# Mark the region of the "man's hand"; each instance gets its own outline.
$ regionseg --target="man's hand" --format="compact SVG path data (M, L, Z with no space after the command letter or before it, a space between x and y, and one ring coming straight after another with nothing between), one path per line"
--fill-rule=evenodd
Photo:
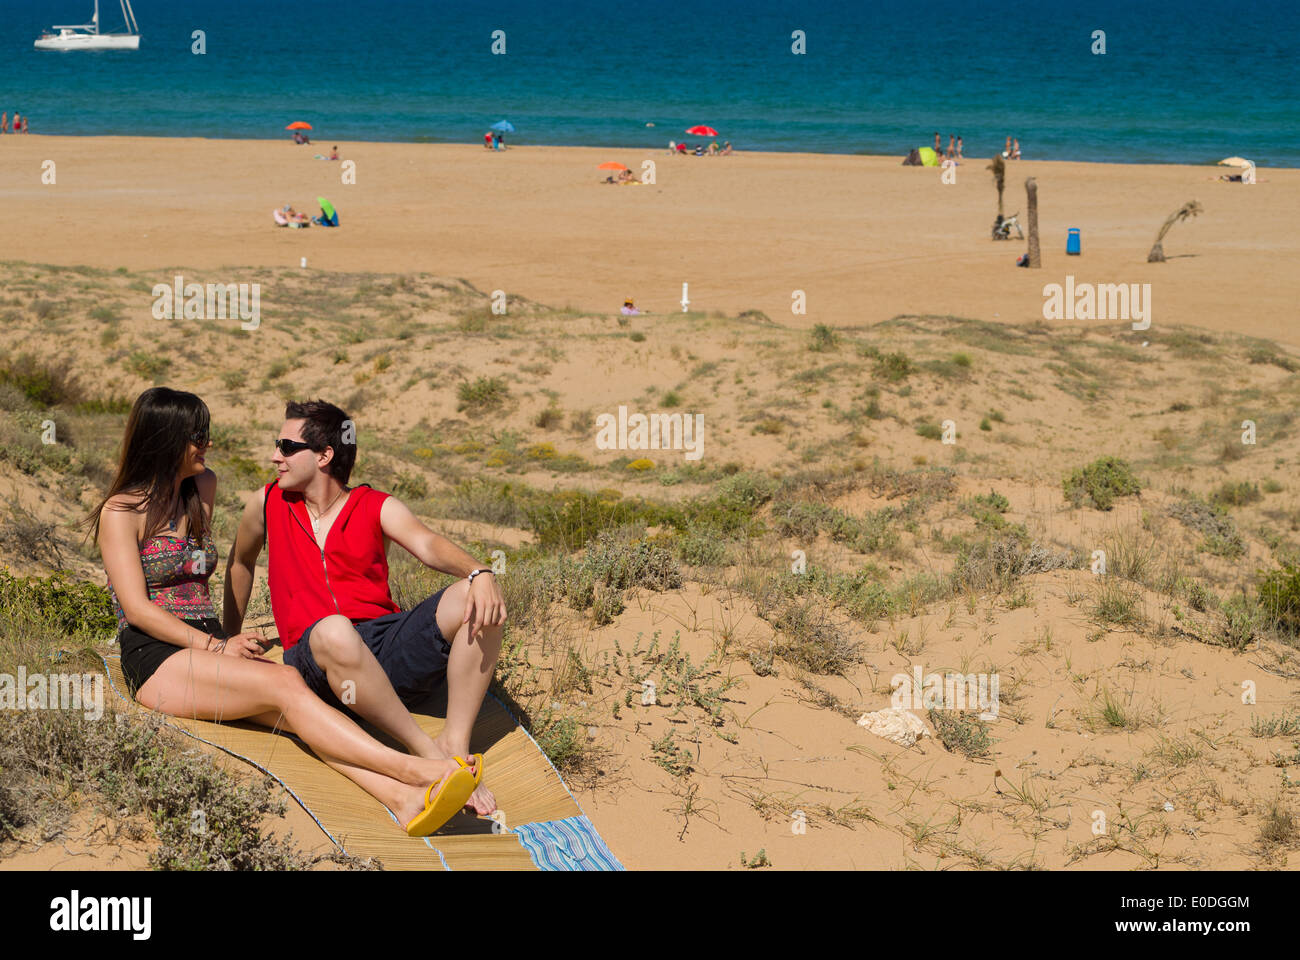
M469 636L471 640L477 636L483 627L505 624L506 618L506 608L494 575L490 572L486 571L475 576L470 585L463 622L470 624Z
M219 652L224 655L241 657L249 659L260 659L264 649L262 645L264 641L260 634L252 632L243 632L231 637L224 641L218 639L214 652L220 647Z

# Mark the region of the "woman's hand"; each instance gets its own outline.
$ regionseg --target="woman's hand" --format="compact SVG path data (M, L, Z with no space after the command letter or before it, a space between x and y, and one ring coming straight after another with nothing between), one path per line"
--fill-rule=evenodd
M224 655L241 657L249 659L260 659L263 652L262 638L259 634L251 632L243 632L224 640L218 639L211 649Z

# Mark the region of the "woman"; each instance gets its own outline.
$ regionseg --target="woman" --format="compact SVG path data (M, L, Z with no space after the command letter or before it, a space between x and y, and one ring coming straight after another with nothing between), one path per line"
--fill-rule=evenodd
M411 836L426 836L439 828L465 804L481 776L481 757L432 759L401 753L376 742L348 717L319 700L293 668L264 659L262 641L254 632L225 637L213 606L207 584L218 558L210 531L217 478L204 462L209 442L209 410L195 394L155 386L138 396L129 416L118 469L107 494L87 520L99 544L118 622L122 670L134 698L145 707L173 715L220 722L245 718L298 734L324 761L361 785L392 810Z

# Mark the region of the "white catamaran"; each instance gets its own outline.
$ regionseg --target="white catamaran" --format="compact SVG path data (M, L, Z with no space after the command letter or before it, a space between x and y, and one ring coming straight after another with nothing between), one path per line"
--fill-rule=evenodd
M140 38L138 27L129 0L119 0L125 22L126 33L101 33L99 27L99 0L94 0L94 13L91 23L80 25L56 25L52 28L59 33L45 33L34 42L37 50L75 50L138 49Z

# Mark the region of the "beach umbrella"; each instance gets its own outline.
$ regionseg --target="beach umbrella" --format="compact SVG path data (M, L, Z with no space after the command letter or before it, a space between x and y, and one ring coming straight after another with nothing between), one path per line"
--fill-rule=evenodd
M692 135L714 137L719 136L718 132L711 127L703 125L697 125L686 130L685 132Z
M287 130L312 130L313 128L311 124L303 121L296 121L284 127Z
M1233 156L1219 161L1217 165L1224 165L1232 167L1246 168L1252 166L1251 161L1245 159L1237 156Z
M620 163L612 161L608 161L598 165L598 169L605 170L626 170L630 168Z
M496 130L502 132L515 132L515 129L509 121L504 120L492 125L490 129Z
M326 198L318 196L317 200L321 209L327 218L332 218L335 214L335 209L331 203Z

